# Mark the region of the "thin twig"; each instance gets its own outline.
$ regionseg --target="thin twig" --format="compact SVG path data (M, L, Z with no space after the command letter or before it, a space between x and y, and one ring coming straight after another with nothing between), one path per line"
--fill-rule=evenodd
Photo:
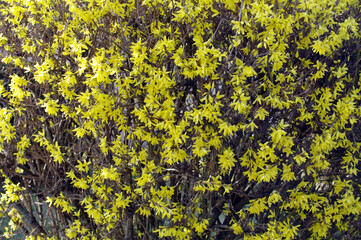
M212 42L220 26L224 19L222 18L219 23L213 35L209 40L209 43L208 41L207 46Z
M243 10L244 0L242 0L239 14L238 21L239 22L241 22L242 18L242 14ZM228 58L229 59L232 53L234 48L234 43L229 53ZM235 42L237 41L238 37L238 32L237 30L235 38Z

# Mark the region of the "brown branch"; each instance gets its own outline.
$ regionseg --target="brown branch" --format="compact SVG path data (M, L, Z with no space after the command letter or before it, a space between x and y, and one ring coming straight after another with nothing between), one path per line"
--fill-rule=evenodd
M19 202L14 203L11 207L15 208L21 216L23 220L25 227L30 234L35 236L46 235L46 232L43 227L39 225L39 224L33 216L22 206L21 202L17 201Z

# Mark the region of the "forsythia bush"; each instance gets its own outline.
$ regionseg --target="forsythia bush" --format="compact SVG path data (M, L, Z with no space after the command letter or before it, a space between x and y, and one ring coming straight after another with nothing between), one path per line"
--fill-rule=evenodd
M361 167L360 163L361 131L361 62L361 2L354 0L82 0L2 0L0 4L0 158L1 180L0 195L1 231L2 237L17 239L229 239L354 239L361 236Z

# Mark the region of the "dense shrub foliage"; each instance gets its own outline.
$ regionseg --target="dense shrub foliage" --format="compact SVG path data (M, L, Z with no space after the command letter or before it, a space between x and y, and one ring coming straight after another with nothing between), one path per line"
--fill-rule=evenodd
M354 239L361 236L360 165L361 128L360 43L360 2L354 0L82 0L2 0L0 4L0 46L1 64L0 105L1 233L5 238L52 239L293 239Z

